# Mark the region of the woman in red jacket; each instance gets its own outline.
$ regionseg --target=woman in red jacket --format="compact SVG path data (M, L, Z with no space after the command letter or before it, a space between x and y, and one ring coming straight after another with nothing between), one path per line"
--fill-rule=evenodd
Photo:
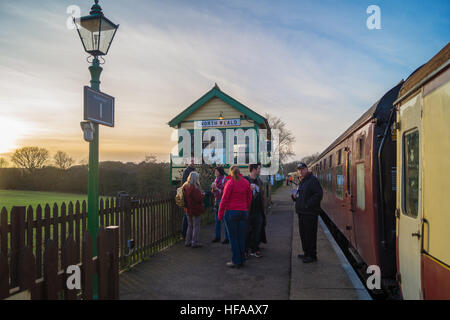
M219 207L218 218L220 220L224 219L227 227L232 253L232 261L225 264L229 267L236 268L243 266L245 259L245 242L248 216L248 212L252 199L252 193L249 182L241 175L238 166L233 166L230 168L231 178L226 182L221 202Z
M198 248L202 246L198 242L200 228L201 214L203 214L205 210L203 202L204 196L204 192L201 191L199 180L199 176L197 172L193 171L189 175L188 179L183 186L184 198L187 218L188 222L188 226L186 234L185 242L185 246L190 246L193 248Z

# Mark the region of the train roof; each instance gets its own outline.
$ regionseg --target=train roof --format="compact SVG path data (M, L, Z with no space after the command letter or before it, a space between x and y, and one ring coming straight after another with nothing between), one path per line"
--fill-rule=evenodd
M398 97L398 92L404 81L400 81L396 86L392 88L387 92L373 105L357 120L329 146L319 155L317 159L312 165L312 166L320 159L330 151L343 140L349 135L356 130L362 125L379 114L387 109L392 109L394 100Z
M434 56L427 62L413 72L407 79L400 90L398 99L399 100L395 101L395 105L407 97L423 84L427 79L432 77L444 69L449 65L450 53L450 43L446 43L448 44L443 48Z

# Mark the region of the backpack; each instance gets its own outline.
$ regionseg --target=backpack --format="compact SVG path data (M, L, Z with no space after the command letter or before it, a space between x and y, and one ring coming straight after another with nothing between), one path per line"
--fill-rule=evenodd
M178 189L177 187L177 192L175 198L175 202L179 207L184 208L185 206L184 194L183 187L179 187Z

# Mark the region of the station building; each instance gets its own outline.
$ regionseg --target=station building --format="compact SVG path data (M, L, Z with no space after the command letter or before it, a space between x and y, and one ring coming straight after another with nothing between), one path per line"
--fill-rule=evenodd
M198 163L224 166L226 173L232 165L239 165L242 175L248 175L248 166L250 162L257 162L266 163L265 154L260 152L260 140L264 133L265 145L270 149L270 129L267 119L224 92L216 85L196 101L167 123L171 127L178 130L178 157L185 157L185 163L175 163L173 154L171 154L170 165L172 183L178 183L181 179L182 173L191 157L194 157L197 147L197 155L201 154L201 159L195 158L196 166ZM245 138L241 139L229 134L240 129L245 133ZM180 144L185 139L190 139L191 148L184 151ZM217 133L212 136L205 131ZM199 129L196 136L194 134L195 129ZM185 136L188 131L190 137ZM215 147L211 148L213 141ZM218 143L220 139L223 143ZM202 133L200 137L198 132ZM186 155L190 152L190 156Z

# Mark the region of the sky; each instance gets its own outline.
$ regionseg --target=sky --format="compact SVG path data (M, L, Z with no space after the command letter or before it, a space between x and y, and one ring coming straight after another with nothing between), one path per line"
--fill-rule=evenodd
M181 0L150 1L146 0L99 0L105 16L120 26L105 60L101 77L101 90L116 98L115 128L100 126L100 161L111 160L141 162L149 154L156 155L160 161L168 161L170 152L175 143L170 138L173 130L166 123L217 84L225 92L260 114L268 113L281 118L296 137L293 160L322 151L388 90L428 60L448 43L450 32L450 1L347 1ZM0 1L0 156L7 160L15 148L26 146L45 147L52 155L58 150L65 151L80 164L88 160L88 143L83 140L79 123L82 119L83 88L90 80L87 58L76 31L67 26L71 13L68 6L79 6L82 15L88 15L93 0L20 0L16 1ZM368 30L366 22L370 15L365 11L372 4L380 7L381 29Z

